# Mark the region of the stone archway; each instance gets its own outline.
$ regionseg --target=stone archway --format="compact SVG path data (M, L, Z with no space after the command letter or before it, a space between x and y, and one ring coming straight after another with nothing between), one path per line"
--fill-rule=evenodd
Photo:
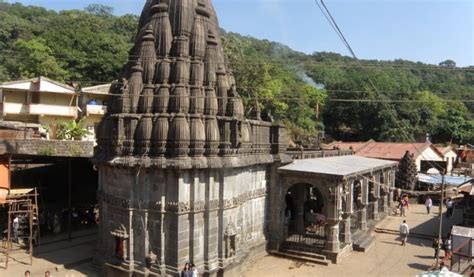
M282 233L282 245L288 244L297 244L302 247L317 248L321 249L325 247L326 239L326 230L327 208L331 204L328 200L328 192L324 190L324 184L318 184L310 182L289 182L282 187L283 197L281 200L283 210L282 214L283 216L281 229Z

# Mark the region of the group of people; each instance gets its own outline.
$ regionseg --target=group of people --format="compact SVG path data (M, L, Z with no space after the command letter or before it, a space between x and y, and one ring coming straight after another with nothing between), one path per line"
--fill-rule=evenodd
M181 277L197 277L199 276L199 272L196 266L192 263L186 263L181 273Z
M67 229L68 223L69 211L65 208L57 212L47 211L43 211L39 216L39 222L41 231L43 234L48 233L58 234L63 230ZM76 229L82 226L90 226L97 225L98 223L99 210L97 205L92 205L87 208L71 208L71 223L73 228Z
M399 197L399 202L398 207L400 216L406 217L406 211L408 210L409 206L409 200L407 195L403 195Z
M439 250L442 249L445 251L445 257L450 257L452 249L451 236L452 235L448 234L447 237L442 239L442 241L441 241L437 238L436 237L433 241L432 247L434 248L434 258L440 257L439 256Z

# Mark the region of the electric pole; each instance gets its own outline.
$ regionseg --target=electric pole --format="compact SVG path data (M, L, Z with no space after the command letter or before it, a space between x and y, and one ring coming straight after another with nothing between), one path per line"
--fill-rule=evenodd
M445 184L445 172L446 171L442 170L442 176L441 189L441 193L439 209L439 223L438 238L438 242L436 259L436 263L437 267L439 265L439 261L440 251L442 240L442 225L443 219L442 221L443 204L444 200Z

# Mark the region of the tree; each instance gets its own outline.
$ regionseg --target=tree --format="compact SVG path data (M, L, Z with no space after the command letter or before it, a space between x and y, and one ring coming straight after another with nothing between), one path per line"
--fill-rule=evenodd
M468 119L467 116L468 111L465 105L461 102L451 102L444 113L440 117L439 122L435 131L434 136L436 141L445 143L447 142L461 144L468 143L474 136L474 126L473 121Z
M405 155L404 155L399 164L397 173L396 174L396 186L403 189L407 189L414 190L417 181L416 177L417 173L417 167L413 158L413 155L406 151Z
M97 4L89 4L84 10L87 12L100 17L111 17L113 16L114 8L113 8L109 6Z
M43 76L62 81L67 77L67 71L61 68L61 66L53 55L52 50L46 45L46 41L41 38L34 38L30 40L19 39L13 44L13 49L16 55L8 65L9 69L13 72L16 72L15 77L18 78L27 78Z
M440 63L439 64L440 67L451 68L455 68L456 66L456 62L452 60L448 59L449 60L446 60Z

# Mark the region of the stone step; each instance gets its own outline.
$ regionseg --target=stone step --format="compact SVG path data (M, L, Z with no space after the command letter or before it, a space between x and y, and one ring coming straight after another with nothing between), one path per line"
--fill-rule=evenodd
M326 259L323 255L324 259L320 259L320 257L315 257L303 255L301 254L305 252L299 252L293 251L290 253L286 251L285 252L277 251L272 250L272 251L268 252L272 255L273 255L285 258L290 259L296 260L309 263L321 265L325 266L329 266L332 262L327 260ZM306 252L305 254L311 254Z
M325 261L327 260L325 255L311 252L300 251L289 249L279 251L282 252L297 255L302 255L300 256L308 257Z
M300 252L304 252L311 253L320 254L323 249L324 251L324 247L318 247L296 243L289 242L285 242L280 246L280 250L291 250Z

